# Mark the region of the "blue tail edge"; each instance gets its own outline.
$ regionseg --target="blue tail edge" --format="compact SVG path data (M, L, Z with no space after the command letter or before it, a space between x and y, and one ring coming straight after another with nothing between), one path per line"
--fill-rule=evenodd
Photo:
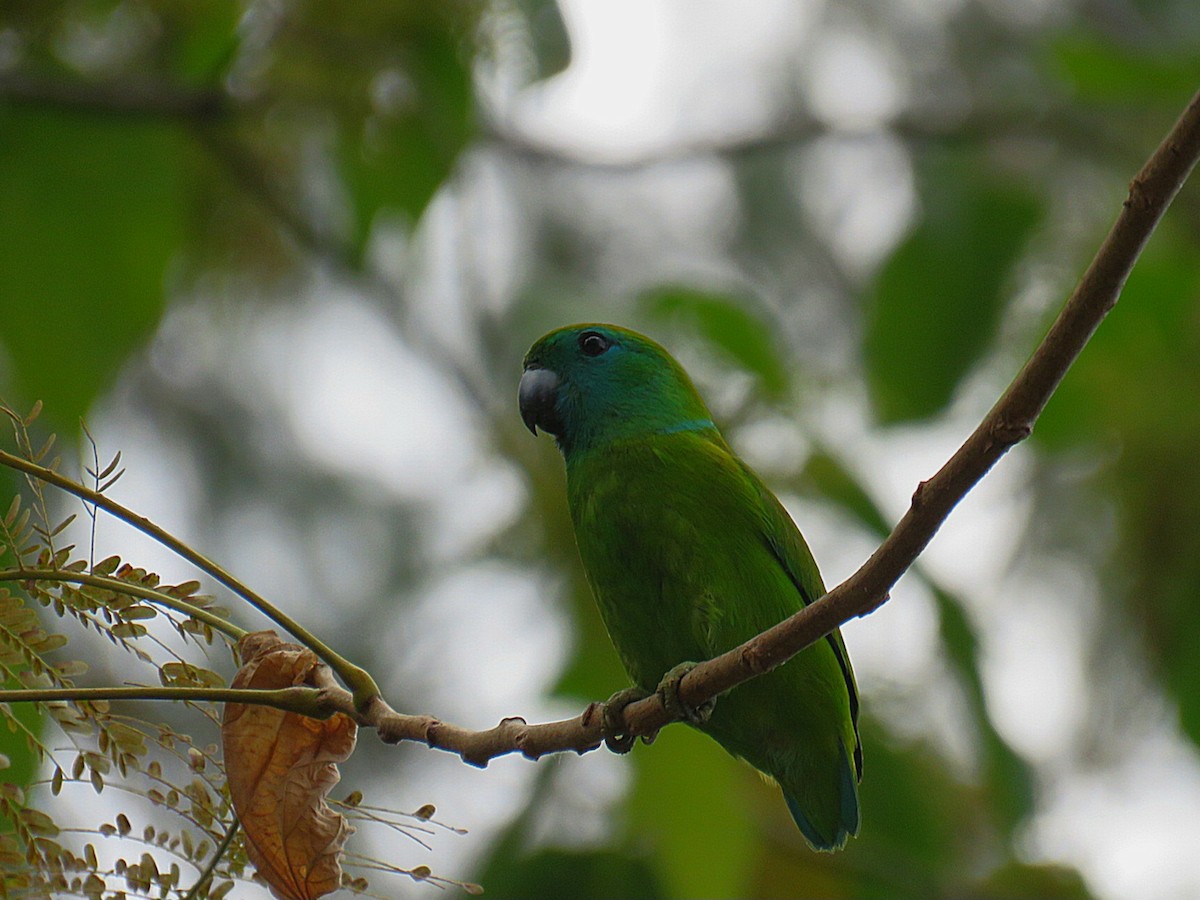
M857 785L854 768L844 754L839 776L840 815L836 833L832 835L822 835L810 822L793 796L785 793L784 798L788 808L799 829L812 847L819 851L830 852L843 848L849 837L857 834L860 826L860 815Z

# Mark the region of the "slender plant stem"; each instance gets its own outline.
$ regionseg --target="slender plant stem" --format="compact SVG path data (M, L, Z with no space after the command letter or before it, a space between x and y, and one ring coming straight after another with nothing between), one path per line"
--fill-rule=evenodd
M297 686L277 689L209 688L169 686L120 686L116 687L97 687L0 690L0 703L33 702L47 703L55 702L138 701L157 700L232 703L266 706L319 719L327 718L340 709L326 701L320 690L311 687Z
M230 846L239 829L239 821L235 818L230 825L224 838L213 854L211 858L197 880L185 895L184 900L194 900L201 896L201 892L207 883L211 881L215 875L217 866Z
M207 624L236 641L247 633L247 631L210 611L163 592L118 579L85 572L55 569L12 569L0 571L0 581L46 581L84 584L139 598L155 604L170 608Z
M381 694L370 674L344 658L306 628L217 564L149 520L106 496L52 470L0 449L0 463L50 484L102 509L157 541L224 585L312 650L338 674L351 690L358 705L364 705Z

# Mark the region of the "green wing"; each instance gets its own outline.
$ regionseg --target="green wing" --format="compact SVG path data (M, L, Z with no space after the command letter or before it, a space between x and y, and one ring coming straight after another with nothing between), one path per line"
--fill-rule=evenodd
M634 682L650 690L673 664L723 653L777 623L824 593L816 565L800 533L776 498L715 434L687 432L622 443L576 459L568 465L568 489L580 553L609 634ZM836 631L784 665L737 688L717 702L710 720L699 727L736 754L779 782L796 823L815 847L834 850L859 828L856 784L862 764L857 731L858 695L844 645Z
M746 475L758 488L764 512L766 539L773 553L796 588L805 606L824 595L826 591L815 560L801 533L777 497L764 485L759 477L743 463L742 467ZM837 659L847 688L855 742L853 753L856 777L862 778L862 748L858 731L859 703L857 684L845 645L839 629L825 636Z

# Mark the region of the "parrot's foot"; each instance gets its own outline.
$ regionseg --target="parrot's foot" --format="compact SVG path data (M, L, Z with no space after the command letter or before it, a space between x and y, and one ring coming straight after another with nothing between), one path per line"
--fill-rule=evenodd
M702 725L710 718L716 703L715 699L708 700L694 708L686 704L679 695L679 686L683 677L698 664L694 662L682 662L671 669L663 676L656 690L667 712L675 719L682 720L693 725Z
M636 736L624 732L623 712L626 706L650 696L649 692L637 687L632 687L615 692L603 705L604 742L607 748L614 753L623 754L630 752L636 740ZM652 735L646 744L653 740Z

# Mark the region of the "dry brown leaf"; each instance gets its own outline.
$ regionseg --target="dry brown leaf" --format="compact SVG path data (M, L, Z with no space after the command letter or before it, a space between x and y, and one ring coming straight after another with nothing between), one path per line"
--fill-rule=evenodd
M354 749L357 725L342 713L323 721L263 706L229 703L224 710L222 737L228 781L235 810L245 832L248 856L260 875L269 883L273 894L283 900L314 900L340 887L342 846L355 828L325 803L325 797L340 778L336 764L347 759ZM322 664L311 650L281 640L272 630L247 634L237 644L243 664L231 683L234 688L274 689L313 683L313 673Z

